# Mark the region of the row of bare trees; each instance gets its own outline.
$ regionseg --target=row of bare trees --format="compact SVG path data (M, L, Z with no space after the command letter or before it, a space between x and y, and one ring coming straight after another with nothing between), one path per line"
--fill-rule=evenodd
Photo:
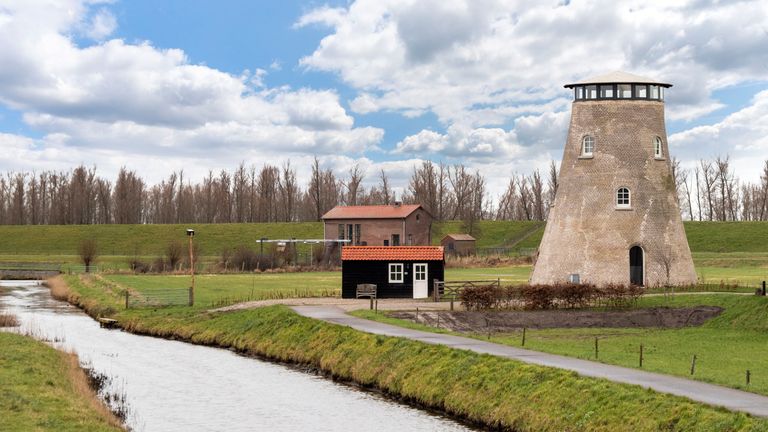
M97 175L96 168L79 166L67 172L10 172L0 177L0 224L70 224L205 223L307 221L317 220L335 205L358 205L393 204L395 200L407 203L421 203L439 220L464 220L472 224L478 220L500 217L544 218L545 212L510 210L505 213L496 211L487 190L485 177L478 171L473 171L461 164L452 166L427 162L415 167L407 186L403 187L398 199L386 171L380 170L366 183L366 171L357 164L341 175L328 168L323 168L315 158L306 187L299 184L295 168L289 162L280 167L266 164L260 168L241 164L233 171L209 172L201 181L193 182L181 171L172 173L157 184L149 185L137 172L122 168L113 181ZM510 192L524 195L504 205L510 209L527 201L540 202L544 193L541 187L533 187ZM519 181L536 183L521 176Z
M553 161L546 175L536 171L529 175L511 175L506 188L499 197L491 197L485 176L461 164L451 165L426 161L414 167L408 182L397 197L387 173L381 170L370 176L357 164L341 175L330 168L323 168L315 158L306 186L298 183L296 170L289 162L280 167L266 164L259 168L241 163L234 171L209 172L201 181L193 182L182 171L174 172L157 184L149 185L137 172L122 168L113 182L96 174L96 168L80 166L66 172L10 172L0 177L0 224L21 224L198 223L315 221L336 205L358 205L391 204L397 201L422 204L438 220L463 220L471 227L477 220L545 220L558 186L558 170ZM678 160L671 163L683 218L695 220L768 220L768 161L766 161L760 182L753 184L739 181L728 157L719 157L712 161L702 159L693 168L683 169Z
M716 157L714 161L701 159L693 168L682 169L678 160L673 160L672 164L675 183L678 192L681 211L684 219L704 221L737 221L768 220L768 160L765 161L760 179L757 183L741 182L737 177L729 157Z

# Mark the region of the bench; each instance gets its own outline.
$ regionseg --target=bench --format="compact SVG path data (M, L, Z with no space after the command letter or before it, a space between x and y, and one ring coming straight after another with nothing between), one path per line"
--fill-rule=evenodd
M364 298L362 297L374 299L377 297L377 286L374 284L358 284L356 288L356 298Z

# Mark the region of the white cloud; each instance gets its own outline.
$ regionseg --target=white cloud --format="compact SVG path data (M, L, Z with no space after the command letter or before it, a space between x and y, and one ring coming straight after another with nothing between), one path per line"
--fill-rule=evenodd
M753 98L750 105L729 115L721 121L710 125L698 126L682 132L671 135L669 141L673 151L680 157L692 160L701 158L710 159L719 156L731 156L737 169L737 174L742 180L757 181L765 160L768 159L768 90L757 93Z
M0 9L0 41L14 41L0 43L0 103L22 112L24 122L46 135L40 141L4 136L4 142L14 142L14 150L25 156L16 158L15 169L38 169L37 161L46 166L56 160L51 154L64 155L57 165L64 168L80 157L83 162L116 167L133 160L149 177L175 166L230 167L242 160L259 162L309 154L330 155L342 152L351 156L360 156L380 143L384 131L373 127L355 127L354 120L344 109L335 90L268 88L263 81L268 71L261 69L236 76L202 65L191 64L182 49L159 49L148 42L133 44L116 38L87 46L77 46L72 35L81 32L94 39L102 39L116 30L114 16L104 8L93 11L93 5L103 3L71 0L52 2L19 0L5 3Z
M85 30L85 34L90 38L96 40L102 40L113 33L117 27L116 19L112 13L105 9L101 9L92 16L89 24Z
M344 10L334 10L332 19L318 19L329 11L321 8L300 18L299 23L322 21L333 29L311 54L300 61L307 68L334 72L359 92L350 105L356 113L399 112L406 116L432 111L446 128L455 123L477 127L508 124L521 116L566 112L570 96L562 84L620 68L676 84L668 93L667 103L671 119L693 120L723 107L723 103L712 99L712 91L747 80L765 80L765 66L768 62L768 28L768 11L762 1L708 3L692 1L642 3L608 1L578 2L491 0L355 0Z

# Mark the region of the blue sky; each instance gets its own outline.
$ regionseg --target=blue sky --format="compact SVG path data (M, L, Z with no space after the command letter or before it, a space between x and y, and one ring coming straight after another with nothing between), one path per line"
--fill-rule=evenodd
M65 169L80 163L94 165L108 178L122 166L138 171L153 183L174 170L184 169L192 178L240 164L281 164L290 160L302 176L314 156L343 175L355 163L367 170L369 184L383 168L398 186L404 186L414 165L425 159L465 164L486 174L491 194L499 193L512 173L528 173L560 158L569 116L570 96L562 84L616 69L673 82L667 98L667 128L672 153L691 169L698 159L729 154L743 181L756 181L768 152L768 53L768 12L761 1L720 4L692 1L664 2L460 0L356 1L194 1L3 0L0 9L0 101L0 170Z

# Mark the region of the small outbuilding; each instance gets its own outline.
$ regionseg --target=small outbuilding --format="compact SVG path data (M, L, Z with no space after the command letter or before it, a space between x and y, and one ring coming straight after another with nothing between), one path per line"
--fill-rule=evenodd
M444 252L442 246L343 246L342 251L342 298L355 298L358 284L373 284L377 286L377 298L427 298L433 294L433 280L444 280Z
M468 234L447 234L441 241L441 245L444 247L447 254L464 256L474 254L476 250L476 239L472 236Z

